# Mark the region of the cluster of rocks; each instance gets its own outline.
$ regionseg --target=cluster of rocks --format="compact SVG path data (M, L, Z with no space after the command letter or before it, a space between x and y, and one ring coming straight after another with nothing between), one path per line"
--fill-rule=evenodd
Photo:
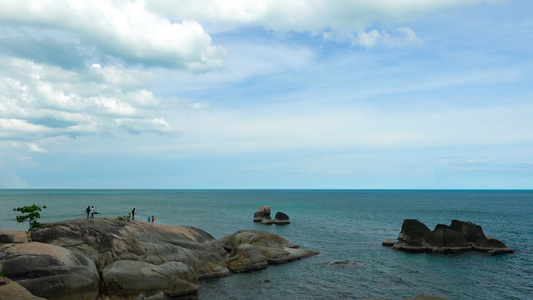
M391 246L396 250L402 250L408 252L434 252L436 253L475 251L485 252L490 255L497 254L513 253L514 250L495 238L485 236L481 227L469 221L467 222L456 220L452 220L451 225L438 224L432 232L424 223L414 219L405 219L402 225L402 228L397 240L387 239L381 243L385 246Z
M261 224L270 225L270 224L283 225L290 224L290 221L289 216L282 212L277 212L274 219L271 218L271 210L270 206L264 206L260 208L254 213L254 216L253 221L256 222L261 222Z
M142 222L128 222L115 219L79 219L49 224L43 227L32 229L29 236L23 231L0 231L0 272L6 276L0 284L1 294L20 293L25 289L35 296L20 299L38 299L42 297L50 299L164 299L197 292L200 279L227 275L231 272L238 272L264 268L271 264L283 263L317 254L317 252L302 249L281 237L267 232L254 230L240 231L218 240L204 231L192 227L172 226Z

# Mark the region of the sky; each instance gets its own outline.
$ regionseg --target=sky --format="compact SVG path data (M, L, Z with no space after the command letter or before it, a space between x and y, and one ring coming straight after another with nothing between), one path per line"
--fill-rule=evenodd
M91 1L45 0L0 0L0 188L286 189L533 189L533 0L181 0L95 0Z

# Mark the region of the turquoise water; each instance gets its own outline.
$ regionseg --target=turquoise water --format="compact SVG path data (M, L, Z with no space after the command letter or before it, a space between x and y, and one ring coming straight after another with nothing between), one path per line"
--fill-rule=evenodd
M319 251L321 255L279 266L271 266L265 270L202 281L199 293L191 298L206 299L349 299L374 297L400 299L422 293L437 295L451 299L533 299L533 191L422 191L358 190L0 190L0 229L26 230L29 225L16 223L13 208L30 204L48 205L42 214L41 222L51 222L85 217L84 209L93 204L102 217L113 217L125 215L135 206L138 220L144 220L153 214L157 223L192 226L200 228L219 238L241 229L259 229L278 234L305 248ZM491 256L475 252L448 255L438 254L412 254L395 251L380 245L385 238L396 238L405 218L416 218L432 229L437 223L450 224L452 219L471 221L482 226L486 235L492 235L516 250L513 255ZM280 210L291 218L291 224L286 226L264 225L252 222L254 212L263 205L271 205L273 215Z

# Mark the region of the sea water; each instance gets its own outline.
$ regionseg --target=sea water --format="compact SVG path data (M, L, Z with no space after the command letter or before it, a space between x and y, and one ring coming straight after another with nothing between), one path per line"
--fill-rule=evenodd
M440 296L449 299L533 299L533 191L346 190L0 190L0 229L27 230L29 224L16 222L13 208L35 204L48 207L41 212L41 221L46 223L86 217L85 210L90 204L98 211L97 218L123 216L136 209L135 219L143 222L153 215L156 223L198 227L219 238L244 229L258 229L277 234L304 248L321 252L317 256L282 265L270 266L264 270L235 274L226 277L202 280L199 291L192 299L341 299L378 298L401 299L422 293ZM405 253L380 245L384 239L397 237L404 219L418 219L432 229L438 224L450 224L453 219L473 222L483 227L485 234L499 239L516 250L514 254L490 256L476 252L456 254ZM252 221L254 212L263 205L271 205L273 217L278 210L290 216L291 225L263 225Z

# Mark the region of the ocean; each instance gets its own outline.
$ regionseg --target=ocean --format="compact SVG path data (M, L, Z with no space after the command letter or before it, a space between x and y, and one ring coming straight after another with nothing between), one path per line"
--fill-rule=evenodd
M85 210L91 204L99 213L96 218L124 216L136 208L136 219L142 221L153 215L156 223L196 227L204 230L218 239L239 230L258 229L277 234L304 248L321 252L317 256L282 265L270 266L265 270L235 274L225 277L202 280L199 292L187 299L342 299L375 298L401 299L424 293L452 299L533 299L533 191L459 190L32 190L0 190L0 229L27 230L29 224L16 222L13 208L34 204L48 206L42 212L40 222L46 223L86 217ZM486 235L493 236L516 250L514 254L490 256L476 252L455 254L405 253L380 245L383 240L397 237L404 219L417 219L432 229L439 223L449 225L453 219L473 222L482 227ZM264 225L252 222L254 212L263 205L270 205L273 217L278 210L290 216L291 225Z

